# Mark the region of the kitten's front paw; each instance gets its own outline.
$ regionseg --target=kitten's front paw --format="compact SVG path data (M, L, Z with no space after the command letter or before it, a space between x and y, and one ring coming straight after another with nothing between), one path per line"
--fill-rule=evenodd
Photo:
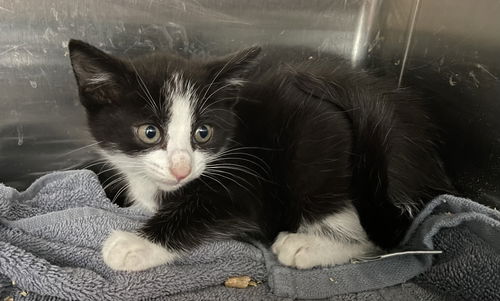
M118 231L114 231L103 244L102 255L105 263L114 270L127 271L138 271L143 270L160 265L171 262L177 258L178 254L169 251L163 247L153 243L148 240L130 232Z
M277 255L279 261L285 265L302 269L311 268L315 266L324 266L348 263L352 258L358 257L371 252L374 247L370 242L360 243L337 241L329 237L318 236L313 234L295 233L281 232L272 246L273 253Z

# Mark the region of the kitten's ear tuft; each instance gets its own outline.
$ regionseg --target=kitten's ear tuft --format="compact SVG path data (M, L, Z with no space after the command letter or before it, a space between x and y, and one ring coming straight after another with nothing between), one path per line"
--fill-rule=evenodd
M261 51L261 46L254 46L243 50L236 52L209 64L208 66L214 78L218 80L223 79L229 84L237 86L242 86L245 82L245 77L252 69L256 65L258 57Z
M119 97L120 87L124 85L125 77L128 71L126 65L120 60L109 55L93 46L82 41L71 39L68 45L71 62L80 92L84 96L82 99L82 104L87 107L90 105L96 105L110 103Z

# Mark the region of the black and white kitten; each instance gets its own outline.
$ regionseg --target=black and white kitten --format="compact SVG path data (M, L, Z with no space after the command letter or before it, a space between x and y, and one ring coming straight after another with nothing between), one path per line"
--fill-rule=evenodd
M162 52L129 60L113 57L81 41L72 40L69 44L70 55L79 88L81 101L87 112L90 131L97 141L104 157L125 176L129 200L154 214L137 233L114 231L104 244L102 254L105 262L115 270L141 270L170 262L204 242L223 239L259 239L272 244L272 249L282 264L300 268L346 263L351 259L396 246L419 208L434 196L450 188L435 149L436 132L420 98L408 91L394 89L391 81L375 77L361 71L353 71L347 62L337 57L305 49L253 47L225 57L211 60L189 60Z

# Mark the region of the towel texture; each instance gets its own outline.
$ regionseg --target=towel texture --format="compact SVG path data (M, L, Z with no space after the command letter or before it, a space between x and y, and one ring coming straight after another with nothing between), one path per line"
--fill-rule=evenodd
M496 211L467 200L450 196L442 196L433 200L417 218L406 236L402 250L443 250L442 254L435 256L434 263L431 255L407 254L352 264L307 270L298 270L281 266L271 252L263 246L234 241L221 241L203 245L175 263L140 272L116 272L107 267L100 256L100 246L113 229L130 231L138 228L149 216L129 208L121 208L108 201L95 174L89 171L56 172L42 177L23 193L0 184L0 297L25 295L23 300L191 300L195 299L214 300L253 300L257 299L282 300L305 299L358 300L457 300L500 300L500 214ZM245 289L229 289L221 285L226 278L240 275L247 275L263 283L257 287Z

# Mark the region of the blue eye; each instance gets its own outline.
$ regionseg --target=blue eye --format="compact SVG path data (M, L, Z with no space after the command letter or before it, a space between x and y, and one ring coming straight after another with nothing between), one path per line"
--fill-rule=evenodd
M199 143L205 143L209 141L212 137L213 133L213 129L211 126L207 125L202 125L196 129L194 136L195 140Z
M147 144L154 144L160 141L161 135L160 136L160 131L156 126L149 124L145 124L147 125L142 125L138 127L136 133L139 139L143 142Z

